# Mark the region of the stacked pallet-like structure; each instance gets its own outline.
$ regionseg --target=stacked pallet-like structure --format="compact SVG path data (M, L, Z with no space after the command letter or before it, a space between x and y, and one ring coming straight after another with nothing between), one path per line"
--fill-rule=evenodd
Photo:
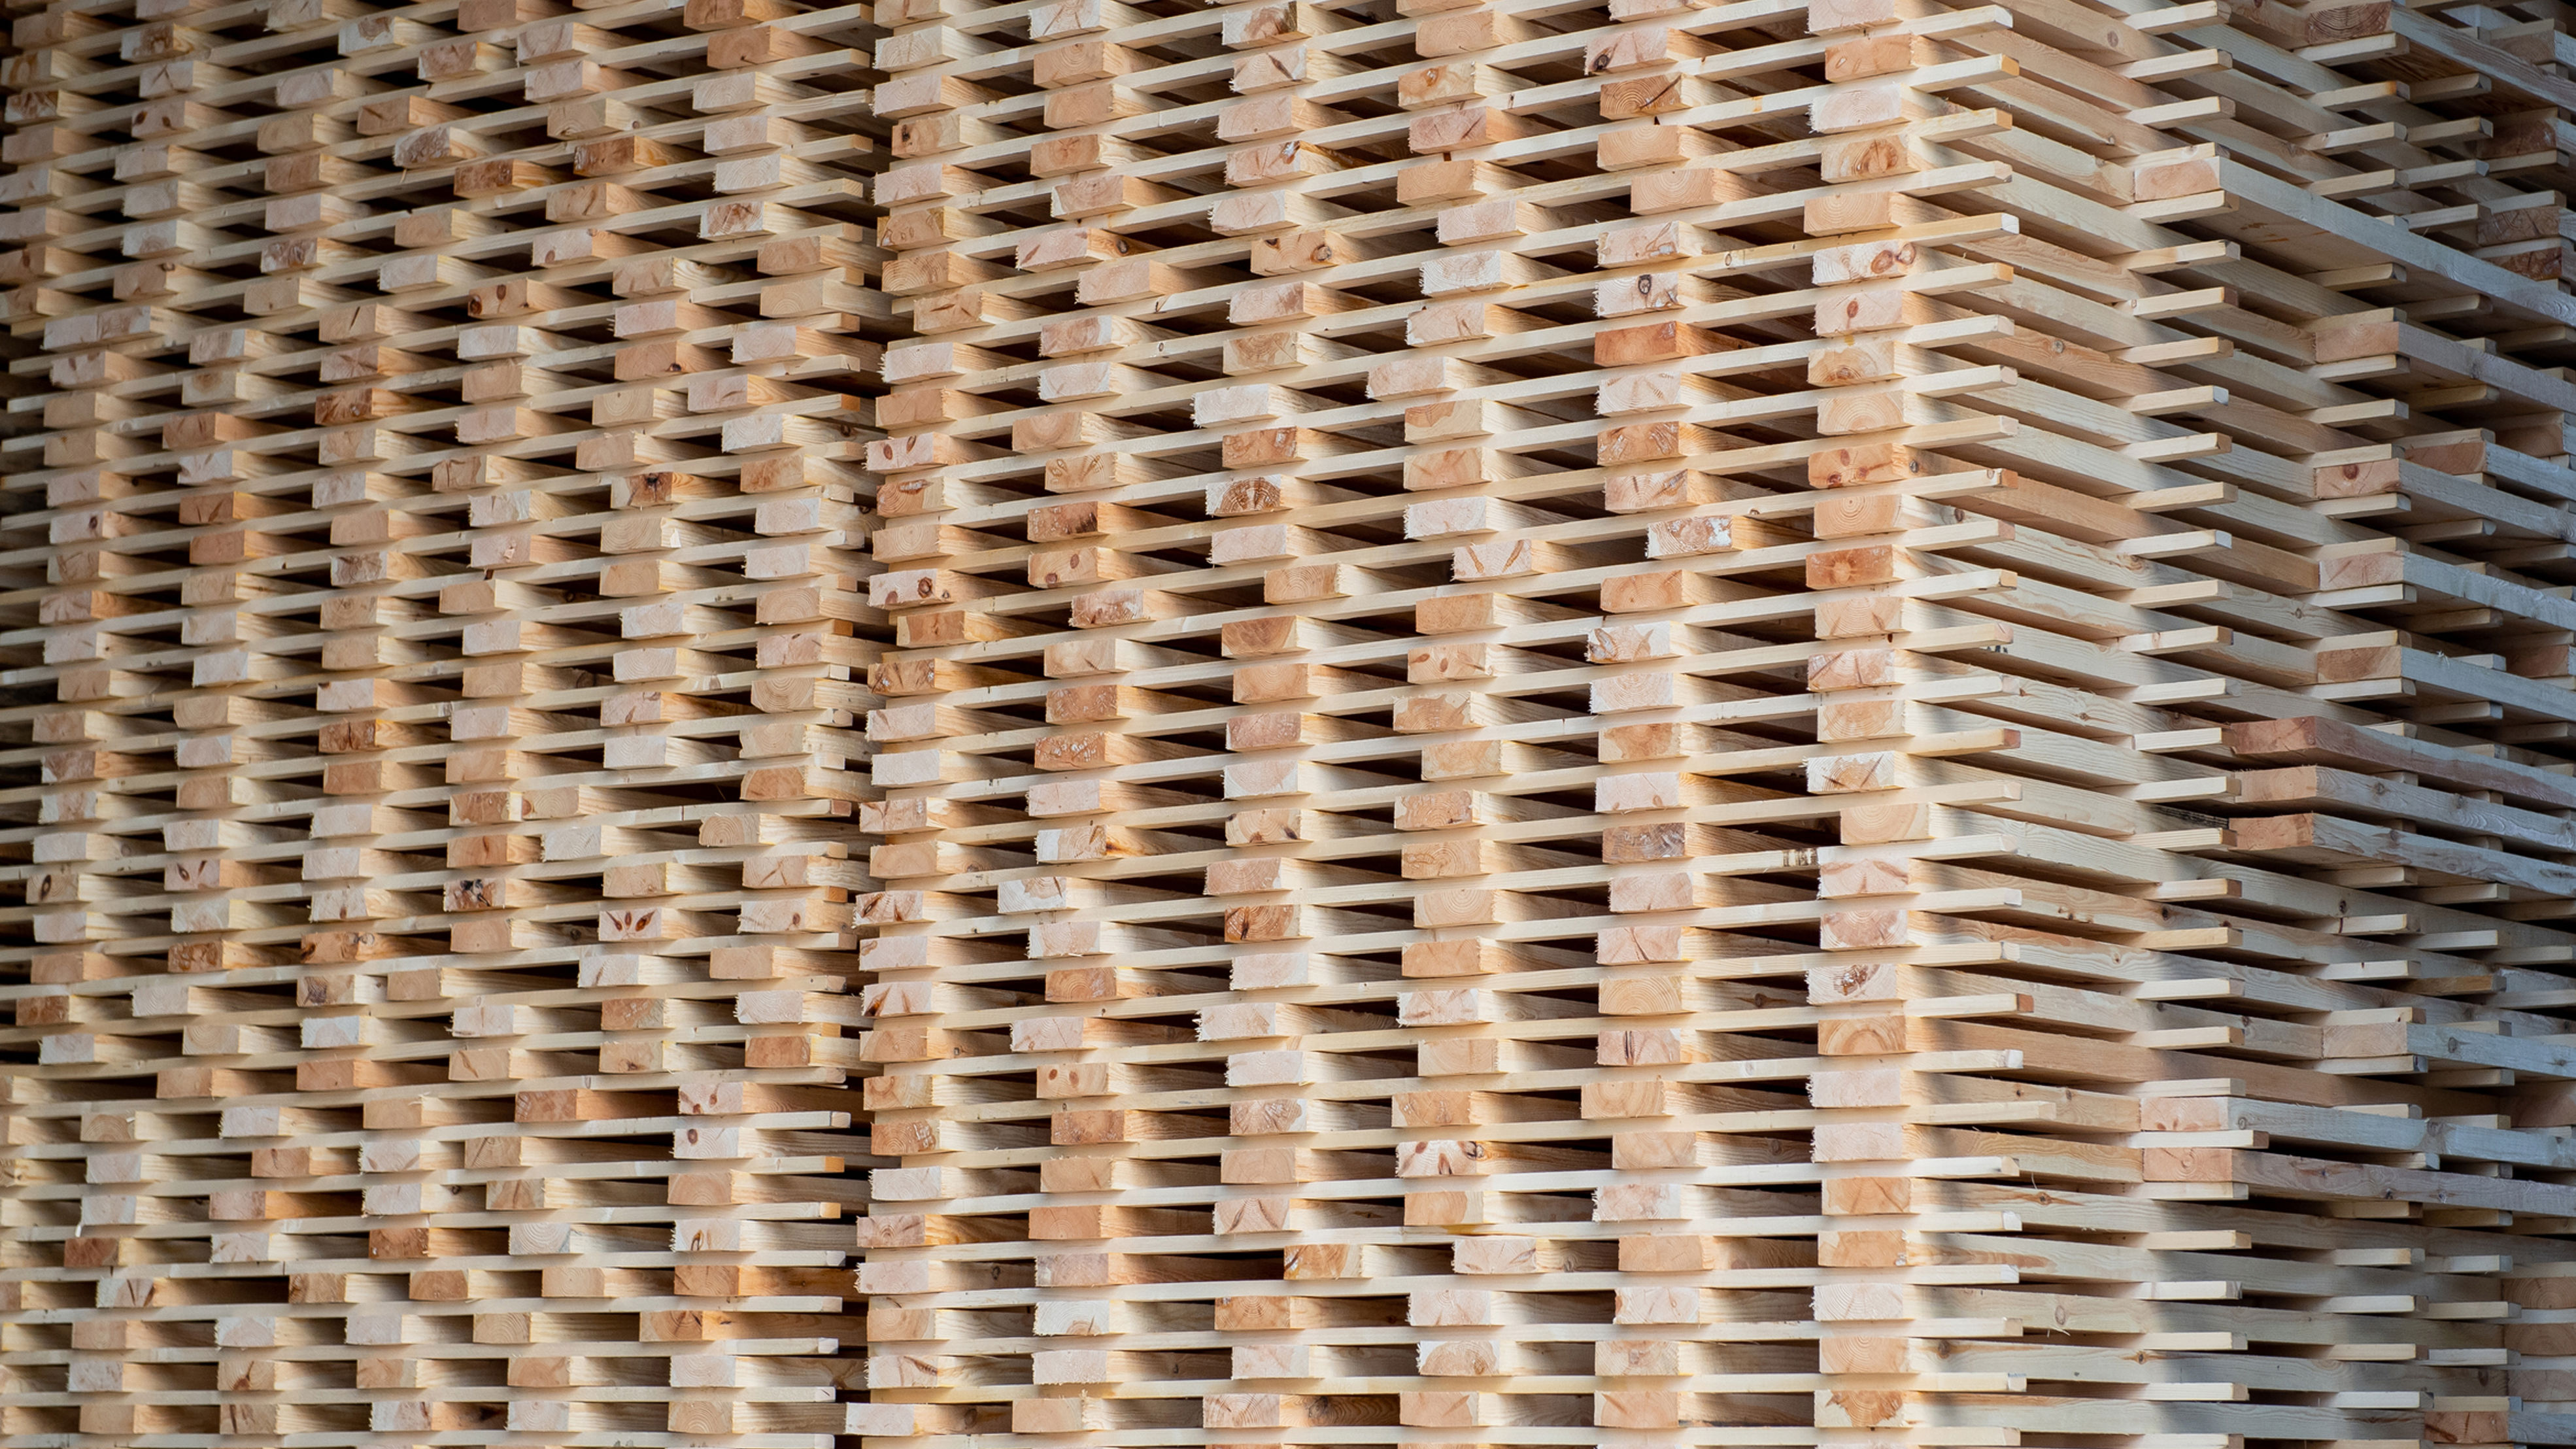
M2576 1442L2576 863L2571 329L2567 11L2551 6L1876 0L1251 0L1201 7L1065 1L879 9L886 288L914 338L888 347L871 603L893 615L871 728L883 802L868 972L874 1201L864 1225L874 1431L918 1445L1458 1445L2555 1444Z
M849 1215L866 1203L865 1142L852 1132L851 919L866 877L859 728L881 629L856 592L873 489L862 472L886 323L866 189L884 145L845 76L879 34L865 9L726 0L668 3L61 0L12 7L0 272L12 345L5 527L8 857L27 904L9 913L0 1236L0 1442L23 1446L820 1445L849 1428L843 1345L858 1342Z
M2135 1445L2576 1445L2576 226L2576 16L2553 4L1847 0L910 0L807 10L785 0L59 1L11 9L0 248L12 391L0 447L0 851L28 899L0 916L0 1446L56 1449L602 1445L1032 1449Z

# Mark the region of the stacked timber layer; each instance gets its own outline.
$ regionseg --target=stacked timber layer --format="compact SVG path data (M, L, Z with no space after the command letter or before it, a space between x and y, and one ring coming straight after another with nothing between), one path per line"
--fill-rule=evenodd
M2060 1444L2576 1443L2576 693L2571 688L2576 322L2564 233L2576 88L2564 6L2163 4L2150 0L1538 0L881 6L884 287L915 339L888 346L871 601L893 617L877 681L868 982L872 1204L863 1226L872 1433L949 1446Z
M873 617L859 604L878 355L887 329L864 202L884 151L849 76L878 34L865 9L726 0L653 3L73 0L14 8L0 182L14 434L6 439L7 850L28 905L8 913L0 1246L0 1443L29 1446L822 1445L848 1428L851 1225L869 1166L853 1123L849 925L866 858L853 821Z

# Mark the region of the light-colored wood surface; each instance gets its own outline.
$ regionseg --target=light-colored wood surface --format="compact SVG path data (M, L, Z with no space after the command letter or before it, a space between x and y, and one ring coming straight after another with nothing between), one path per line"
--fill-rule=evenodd
M20 8L9 82L7 536L10 911L0 1437L36 1446L815 1445L834 1435L939 1449L1207 1446L2562 1444L2576 1441L2576 955L2576 490L2565 15L2549 6L1686 0L783 5L778 3Z

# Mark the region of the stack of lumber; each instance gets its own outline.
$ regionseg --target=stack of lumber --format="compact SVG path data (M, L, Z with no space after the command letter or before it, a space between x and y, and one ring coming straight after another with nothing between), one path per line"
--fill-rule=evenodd
M2576 227L2576 12L2556 4L1845 0L913 0L798 10L786 0L63 1L9 11L0 255L14 388L0 445L0 845L27 903L0 915L0 1442L50 1449L636 1445L912 1449L1875 1445L2576 1445Z
M2576 305L2565 283L2572 13L2560 6L1869 0L1251 0L1207 6L1062 1L881 7L884 287L915 338L888 346L871 602L893 615L876 689L877 935L863 944L875 1170L864 1236L873 1431L917 1445L1532 1445L2479 1444L2576 1442L2576 733L2572 679Z
M866 877L854 819L871 615L859 605L875 377L886 317L863 201L883 149L845 75L879 34L859 4L806 10L759 0L653 3L64 0L12 9L0 270L11 337L6 538L9 859L27 905L9 915L0 1280L0 1441L15 1445L824 1445L848 1427L852 1212L866 1203L865 1143L853 1130L850 921Z

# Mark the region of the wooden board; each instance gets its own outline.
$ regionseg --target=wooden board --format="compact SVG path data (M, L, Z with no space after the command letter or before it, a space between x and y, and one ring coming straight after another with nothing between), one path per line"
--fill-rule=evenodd
M1688 0L782 5L275 5L16 11L6 146L12 375L5 549L13 865L29 894L7 931L0 1435L90 1443L890 1446L1835 1445L2576 1444L2576 1033L2576 572L2563 17L2547 6Z

